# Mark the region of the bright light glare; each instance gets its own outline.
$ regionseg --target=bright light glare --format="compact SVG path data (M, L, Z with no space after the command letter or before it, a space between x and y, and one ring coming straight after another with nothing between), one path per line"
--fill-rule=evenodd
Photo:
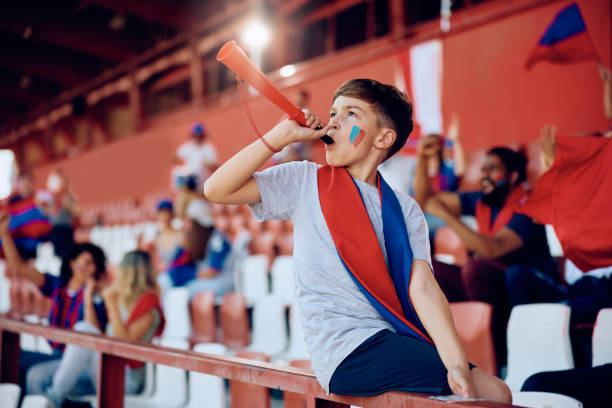
M243 41L248 45L253 48L258 49L263 49L268 43L270 39L270 32L267 26L266 26L260 21L253 21L248 25L243 34Z
M280 70L280 75L283 77L289 77L295 74L296 73L296 69L294 65L284 65Z
M11 192L12 182L13 173L15 164L13 152L10 150L0 150L0 199L3 199L9 196Z

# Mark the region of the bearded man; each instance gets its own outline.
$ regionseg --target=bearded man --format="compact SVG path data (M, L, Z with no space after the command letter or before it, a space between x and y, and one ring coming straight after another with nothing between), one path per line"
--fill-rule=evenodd
M554 281L560 280L549 250L544 226L536 223L529 217L516 211L527 198L528 192L525 186L527 161L523 155L505 147L495 147L487 152L481 170L480 191L458 193L450 192L435 193L423 171L415 173L422 176L415 179L415 197L425 211L442 219L460 238L472 255L463 267L434 262L434 274L449 302L470 300L490 303L494 307L492 326L498 365L504 365L506 356L505 330L510 309L505 284L505 274L513 268L532 269ZM472 229L460 220L460 215L471 215L476 217L478 232ZM426 166L424 158L419 154L418 166Z

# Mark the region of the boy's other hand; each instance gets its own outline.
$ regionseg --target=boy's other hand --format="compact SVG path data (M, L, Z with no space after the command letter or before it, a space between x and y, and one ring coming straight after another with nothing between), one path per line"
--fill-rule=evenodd
M473 398L477 397L471 374L471 373L467 367L455 367L448 371L447 376L448 383L452 391L455 395L459 395L465 398Z

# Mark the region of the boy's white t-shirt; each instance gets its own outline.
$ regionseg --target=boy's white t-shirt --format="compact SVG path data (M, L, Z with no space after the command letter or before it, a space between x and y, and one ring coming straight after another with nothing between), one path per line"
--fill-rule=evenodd
M307 347L316 377L324 389L329 392L329 382L338 365L354 350L369 337L384 329L394 331L392 325L380 316L352 280L343 266L325 221L319 202L317 180L318 164L302 161L275 166L254 175L262 201L249 206L254 217L259 221L270 219L290 219L294 226L294 241L293 264L296 293ZM413 199L403 193L396 193L404 214L414 259L422 259L431 265L427 226L422 211ZM378 188L357 180L358 185L386 261L380 199ZM359 240L358 231L354 239Z

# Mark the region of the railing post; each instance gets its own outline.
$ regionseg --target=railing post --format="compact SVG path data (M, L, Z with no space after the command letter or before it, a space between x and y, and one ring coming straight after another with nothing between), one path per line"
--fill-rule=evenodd
M19 381L19 367L20 337L19 333L10 332L5 330L0 330L0 383L13 383L17 384Z
M126 360L123 358L104 353L100 353L100 362L98 370L97 405L98 408L122 408L124 403L125 383L124 379L125 373L125 366Z

